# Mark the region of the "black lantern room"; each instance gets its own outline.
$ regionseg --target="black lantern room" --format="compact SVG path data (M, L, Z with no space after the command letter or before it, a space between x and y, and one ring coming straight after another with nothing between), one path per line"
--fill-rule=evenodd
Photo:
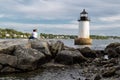
M88 14L85 10L84 8L83 10L80 14L80 19L77 21L89 21L88 16Z

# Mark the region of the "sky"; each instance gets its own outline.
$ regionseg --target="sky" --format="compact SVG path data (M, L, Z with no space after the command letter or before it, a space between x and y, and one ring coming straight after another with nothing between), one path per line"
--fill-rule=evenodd
M120 0L0 0L0 28L7 28L14 29L20 31L27 32L31 33L34 28L38 29L38 32L41 33L54 34L77 35L78 33L78 26L79 24L77 20L80 18L80 14L84 8L88 13L88 15L91 21L90 22L90 34L93 35L116 36L120 36Z

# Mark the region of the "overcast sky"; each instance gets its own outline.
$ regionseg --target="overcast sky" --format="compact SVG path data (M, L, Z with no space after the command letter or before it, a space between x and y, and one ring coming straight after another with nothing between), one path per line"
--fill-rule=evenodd
M31 32L33 30L31 29L37 28L40 34L41 33L45 33L60 34L64 34L77 35L78 33L78 24L77 20L78 20L80 16L80 12L85 8L88 13L90 20L91 18L90 27L90 31L92 35L109 35L120 36L120 0L0 0L0 28L10 28L15 29L21 31L27 32Z

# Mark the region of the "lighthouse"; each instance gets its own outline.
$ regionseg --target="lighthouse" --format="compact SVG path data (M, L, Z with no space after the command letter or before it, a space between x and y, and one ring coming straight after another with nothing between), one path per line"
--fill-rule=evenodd
M88 45L92 43L92 39L90 39L90 23L89 25L90 21L88 17L88 14L85 10L84 8L83 10L80 14L80 19L78 20L79 24L79 28L78 31L79 29L78 33L78 37L79 38L75 39L75 45Z

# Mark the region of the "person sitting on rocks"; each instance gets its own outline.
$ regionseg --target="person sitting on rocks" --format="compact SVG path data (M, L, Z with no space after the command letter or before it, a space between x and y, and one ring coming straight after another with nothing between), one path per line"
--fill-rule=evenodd
M30 37L28 38L31 39L37 39L38 36L37 29L33 29L33 31Z

